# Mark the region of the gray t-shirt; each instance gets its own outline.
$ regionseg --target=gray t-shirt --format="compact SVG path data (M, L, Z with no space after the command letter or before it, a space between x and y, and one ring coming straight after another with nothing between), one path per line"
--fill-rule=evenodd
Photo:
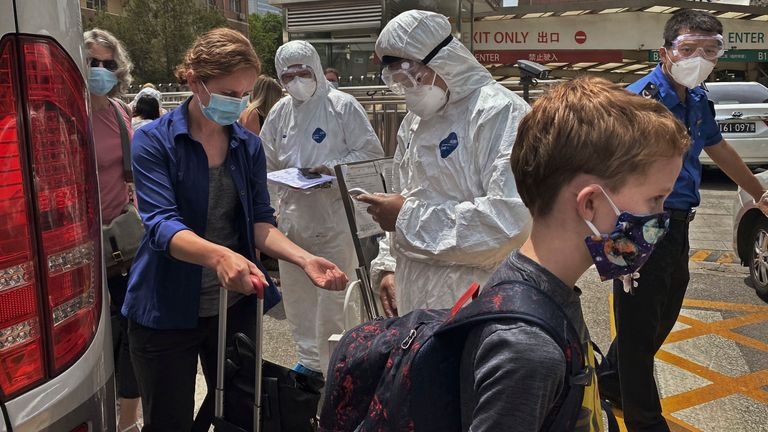
M563 389L566 370L565 356L559 346L541 328L514 321L500 321L486 324L472 330L468 336L462 356L460 377L462 417L462 431L479 432L483 431L530 432L539 431ZM590 340L582 314L578 288L567 286L554 275L527 257L516 251L505 260L491 277L486 286L490 286L505 280L526 280L540 287L562 306L579 334L583 347Z
M235 227L235 213L239 199L230 172L225 168L229 165L225 163L220 166L209 168L209 185L208 208L206 232L204 238L209 241L236 250L239 240L239 236ZM219 291L221 284L215 271L207 268L203 268L200 295L199 317L206 317L218 315L219 297ZM242 298L242 294L230 292L228 298L228 306L231 306Z

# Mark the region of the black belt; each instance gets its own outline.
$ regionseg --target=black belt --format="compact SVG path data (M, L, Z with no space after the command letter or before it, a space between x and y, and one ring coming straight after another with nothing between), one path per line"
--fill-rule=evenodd
M669 209L665 209L669 215L671 220L683 221L684 222L689 222L693 221L695 217L696 211L695 209L689 210Z

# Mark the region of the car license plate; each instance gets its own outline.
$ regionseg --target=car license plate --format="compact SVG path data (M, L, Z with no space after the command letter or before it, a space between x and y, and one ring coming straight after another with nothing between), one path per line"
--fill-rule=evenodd
M756 123L752 122L720 122L719 125L721 133L756 133Z

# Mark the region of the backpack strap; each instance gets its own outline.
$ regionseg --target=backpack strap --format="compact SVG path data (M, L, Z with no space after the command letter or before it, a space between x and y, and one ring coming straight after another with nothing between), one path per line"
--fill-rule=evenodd
M580 344L578 333L562 307L548 294L533 283L523 280L502 281L485 289L474 301L451 316L436 333L441 333L471 324L475 324L498 319L520 319L542 328L562 347L566 347L568 339L573 339L578 346L579 353L583 353L583 349ZM462 297L454 308L459 308L471 296L475 299L475 284L473 284Z
M115 113L116 119L120 132L122 151L123 170L125 181L128 183L132 183L133 179L131 163L131 152L129 135L123 118L116 105L115 101L123 106L124 113L128 114L128 108L122 101L109 99L111 105Z
M478 298L449 318L435 334L451 333L460 329L468 329L489 321L506 321L511 320L520 321L542 329L563 351L566 361L565 391L561 394L550 411L558 414L567 403L574 412L574 417L579 414L585 387L592 383L594 370L588 365L578 332L562 307L547 293L531 282L523 280L503 281L484 289ZM542 430L549 430L558 415L549 417ZM580 409L574 409L576 403ZM464 297L469 297L467 292Z
M474 282L465 292L451 309L450 318L453 318L470 298L470 297L474 300L478 297L480 288L480 283Z

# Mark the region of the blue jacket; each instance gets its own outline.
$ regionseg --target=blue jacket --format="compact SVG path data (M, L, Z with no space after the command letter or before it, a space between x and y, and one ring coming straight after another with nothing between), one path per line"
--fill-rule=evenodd
M700 201L699 189L701 181L701 168L699 157L704 147L717 144L723 140L719 127L714 118L714 109L710 104L705 90L700 87L687 90L687 96L685 105L681 102L671 83L659 64L651 73L627 87L629 91L649 97L653 97L663 104L685 125L692 140L691 146L684 158L682 169L676 181L673 191L665 202L665 208L688 210L699 205ZM654 90L643 92L649 84L656 85Z
M202 271L201 266L180 261L170 257L169 247L172 237L181 230L191 230L202 237L206 231L208 199L208 161L202 145L190 136L187 123L189 99L184 104L156 121L138 130L134 136L132 147L133 170L139 209L146 231L132 266L125 301L121 311L126 317L144 326L157 329L187 329L197 327ZM270 204L267 188L265 155L259 138L236 123L231 126L229 149L225 163L229 165L234 184L241 198L234 221L241 241L236 251L257 264L266 276L266 272L255 256L254 224L261 222L275 224L274 211ZM280 295L270 279L270 285L265 296L265 310L280 301ZM247 301L255 302L250 296Z

